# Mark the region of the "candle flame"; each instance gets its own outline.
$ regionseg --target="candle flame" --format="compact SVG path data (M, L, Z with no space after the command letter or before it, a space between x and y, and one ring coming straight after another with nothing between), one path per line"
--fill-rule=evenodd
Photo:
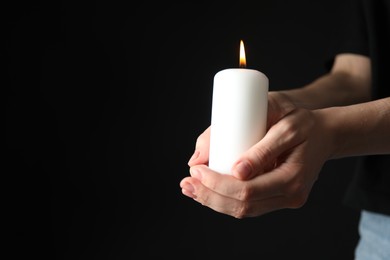
M242 40L240 42L240 51L239 66L241 68L245 68L246 66L246 57L245 53L244 44Z

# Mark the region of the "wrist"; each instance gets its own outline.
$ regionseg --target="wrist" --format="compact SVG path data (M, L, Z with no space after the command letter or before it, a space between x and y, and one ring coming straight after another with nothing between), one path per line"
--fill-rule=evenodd
M340 156L340 147L342 147L344 142L342 138L340 138L340 127L339 129L341 123L338 121L338 117L337 112L335 108L325 108L321 109L313 110L313 114L315 115L316 120L319 125L321 130L324 147L322 148L325 154L327 160L339 158Z
M314 112L323 129L322 133L325 137L329 145L327 152L330 160L344 157L379 154L386 154L390 153L390 141L389 137L390 127L390 98L385 98L380 100L347 106L333 107L315 110Z

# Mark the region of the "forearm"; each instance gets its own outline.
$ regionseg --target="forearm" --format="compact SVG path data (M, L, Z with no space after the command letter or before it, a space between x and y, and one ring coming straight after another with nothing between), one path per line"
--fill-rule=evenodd
M325 127L324 135L330 136L330 140L331 150L330 159L352 156L375 154L390 154L390 97L354 105L339 107L334 107L316 110L314 111L323 123Z
M370 97L371 89L371 62L369 58L365 56L345 53L336 56L335 61L330 72L319 78L307 85L297 89L282 91L279 92L284 95L298 107L309 109L316 109L335 106L344 106L368 101L372 98Z
M343 106L369 101L370 97L368 88L360 87L359 84L358 79L354 79L343 73L329 73L317 79L311 83L303 87L284 91L279 91L279 93L283 94L289 98L296 106L308 109L316 109L335 106Z

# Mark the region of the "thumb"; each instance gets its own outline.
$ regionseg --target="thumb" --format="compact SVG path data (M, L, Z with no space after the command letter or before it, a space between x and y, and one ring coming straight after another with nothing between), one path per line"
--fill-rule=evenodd
M270 167L274 168L275 163L279 157L301 142L295 130L287 126L285 121L281 121L271 127L262 140L261 140L240 156L240 157L235 163L232 168L232 174L237 178L243 180L248 180L265 172Z
M209 156L209 152L210 132L210 127L209 127L200 135L199 135L196 141L195 150L193 154L187 164L191 167L195 165L202 164L207 164L208 162Z

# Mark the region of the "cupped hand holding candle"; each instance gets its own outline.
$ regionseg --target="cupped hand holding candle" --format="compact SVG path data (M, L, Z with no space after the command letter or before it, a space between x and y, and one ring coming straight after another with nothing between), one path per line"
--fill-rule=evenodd
M246 68L246 60L244 46L242 40L240 43L240 68L233 68L220 71L215 75L214 80L212 103L209 158L209 168L223 174L231 174L231 168L240 155L259 141L265 135L266 131L268 95L268 88L269 82L267 77L262 73L256 70Z

